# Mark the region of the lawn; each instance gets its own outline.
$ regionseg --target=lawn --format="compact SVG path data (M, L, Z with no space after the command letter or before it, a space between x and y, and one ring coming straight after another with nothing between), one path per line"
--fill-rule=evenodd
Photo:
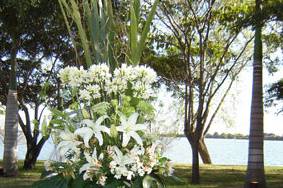
M201 185L195 186L189 184L190 172L191 166L179 164L175 166L175 175L183 180L184 182L177 185L171 182L167 182L169 188L242 188L244 180L245 174L245 166L240 166L202 165L201 168ZM39 161L37 168L29 172L26 172L20 169L20 175L16 178L6 178L0 177L0 188L28 188L32 183L40 178L41 171L43 170L43 163ZM283 183L283 167L266 167L266 175L267 183L269 188L278 188L282 187ZM20 162L21 167L23 162Z

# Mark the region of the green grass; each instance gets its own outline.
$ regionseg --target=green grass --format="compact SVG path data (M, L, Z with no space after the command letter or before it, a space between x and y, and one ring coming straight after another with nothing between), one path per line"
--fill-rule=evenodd
M215 165L201 165L201 185L190 185L189 183L191 175L191 165L177 164L175 167L175 175L180 178L184 182L178 184L174 184L168 180L167 183L169 188L242 188L245 176L246 166L237 166ZM27 172L20 168L19 176L15 178L8 178L0 177L0 188L28 188L33 182L38 180L43 169L43 162L39 162L34 170ZM283 167L266 167L266 176L267 184L269 188L278 188L282 187L283 183ZM22 166L22 162L20 162L19 166Z
M44 170L43 162L39 162L37 163L37 167L31 171L25 171L22 169L23 163L23 161L19 161L19 175L16 177L10 178L4 177L0 177L0 188L27 188L31 187L31 184L36 181L40 179L41 172ZM3 166L1 165L2 161L0 161L0 166Z
M179 164L175 166L175 175L185 182L178 185L168 182L170 188L187 188L185 187L192 188L242 188L244 184L246 170L246 166L239 166L217 165L202 165L200 173L201 175L201 185L191 185L189 184L191 176L191 167L192 166L188 165ZM269 188L282 188L283 182L283 167L267 167L265 168L267 184Z

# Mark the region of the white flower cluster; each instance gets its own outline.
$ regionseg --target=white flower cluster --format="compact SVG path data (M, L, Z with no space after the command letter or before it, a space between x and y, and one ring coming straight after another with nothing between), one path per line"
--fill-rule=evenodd
M114 176L116 179L120 179L124 176L127 180L131 180L134 178L139 176L142 177L147 174L150 174L155 166L158 165L158 157L159 153L153 148L151 147L156 147L153 145L146 149L141 146L135 145L133 148L124 154L122 152L117 146L113 146L108 149L108 153L110 150L110 156L112 160L109 165L110 171ZM144 151L149 151L152 153L146 152Z
M59 132L59 142L57 146L60 154L65 157L65 161L68 164L80 164L76 172L75 168L72 173L78 172L78 173L83 175L83 179L92 181L101 186L105 186L108 178L112 179L132 181L137 177L143 177L148 174L150 174L155 170L159 170L159 168L166 169L162 174L165 175L170 175L169 163L168 159L164 160L161 156L161 150L158 143L149 144L145 145L143 139L137 132L146 129L146 124L137 124L138 113L134 113L128 118L123 114L119 114L120 118L120 125L115 128L117 128L116 133L120 133L120 136L116 137L116 144L109 144L109 142L114 136L108 127L101 124L110 118L106 115L100 117L95 121L88 119L81 120L80 127L72 131L67 128ZM46 170L53 170L52 163L47 161L45 164Z
M107 64L92 65L87 71L82 68L67 67L61 71L59 75L68 94L78 98L81 105L80 115L74 116L74 121L67 120L65 130L61 130L56 133L55 137L58 141L57 148L65 163L71 166L69 174L73 174L73 177L80 173L85 181L90 181L104 187L114 179L119 182L127 184L151 174L170 175L169 160L162 157L159 147L148 140L143 138L143 133L147 128L144 118L147 112L142 111L144 106L148 107L143 100L150 99L153 95L152 85L156 81L157 75L151 68L144 66L134 66L123 64L111 73ZM141 111L141 119L137 112L126 111L126 108L131 108L137 111ZM46 163L46 169L50 170L54 169L52 163ZM106 102L111 110L98 106ZM138 102L138 107L131 101L132 97L143 104ZM59 174L65 169L53 170ZM81 120L81 112L86 114ZM108 99L114 99L109 102Z
M92 99L100 98L103 91L109 95L113 94L124 94L127 89L132 90L133 96L138 98L147 99L154 95L152 88L152 84L156 82L157 76L154 70L146 66L134 66L123 64L120 68L116 68L113 73L113 75L110 73L109 68L106 64L101 64L97 65L92 65L88 70L84 70L82 67L78 69L77 67L67 67L63 69L59 72L59 76L61 80L63 85L68 86L72 88L79 88L79 95L81 99L88 101Z
M115 69L114 73L114 77L111 84L111 91L115 93L122 93L128 88L128 84L130 83L132 88L134 97L143 98L143 99L147 99L151 96L153 96L153 92L151 88L152 83L156 82L157 77L156 72L152 69L143 65L141 66L127 66L126 64L122 64L121 68L117 69Z

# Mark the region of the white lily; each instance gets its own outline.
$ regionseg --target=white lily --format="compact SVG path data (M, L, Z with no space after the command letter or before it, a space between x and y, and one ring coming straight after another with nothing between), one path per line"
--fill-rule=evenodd
M122 114L120 114L120 117L121 125L117 127L117 131L122 132L123 134L122 146L125 148L132 137L139 145L142 145L142 140L141 138L136 131L143 130L147 129L145 124L136 124L139 113L133 113L128 119Z
M93 130L91 128L87 127L80 127L82 128L78 128L75 132L76 135L78 135L83 138L85 146L88 148L90 148L89 143L89 141L93 135Z
M101 125L101 124L108 116L104 115L106 116L102 116L96 120L96 122L91 121L93 120L87 119L83 120L81 123L82 125L86 125L86 127L82 127L76 130L75 133L75 134L80 136L84 139L84 143L86 147L90 148L89 143L89 141L93 135L97 138L98 141L100 146L103 144L103 139L102 132L106 132L109 136L110 134L110 129L105 126Z
M82 143L76 139L76 135L70 131L68 130L70 129L65 129L65 131L63 131L60 133L60 137L62 140L58 145L57 147L59 151L60 154L64 156L69 150L76 152L77 152L78 149L77 146Z
M95 149L92 154L91 156L90 154L85 152L84 154L87 161L87 163L86 163L79 169L79 173L85 172L83 176L84 181L85 180L89 179L92 180L92 178L95 172L98 171L101 166L101 163L97 157L97 153ZM104 158L98 157L101 159L103 159Z
M122 175L126 177L127 177L128 173L129 173L129 169L126 167L133 164L134 162L135 164L135 160L126 154L127 155L123 155L123 154L120 149L116 146L113 146L114 153L112 156L113 160L111 161L109 166L111 170L110 170L112 174L115 174L115 178L118 179L120 179Z
M134 162L134 160L127 155L123 155L122 151L116 146L114 146L115 155L113 156L113 160L120 166L127 166L125 165L130 164Z

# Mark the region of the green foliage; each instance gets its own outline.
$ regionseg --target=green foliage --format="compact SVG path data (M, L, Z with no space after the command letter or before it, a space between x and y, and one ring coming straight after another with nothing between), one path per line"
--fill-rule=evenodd
M146 119L153 119L155 116L155 109L152 104L146 101L139 101L138 105L137 106L137 110L141 115L141 117L146 117Z
M32 185L32 188L51 188L49 187L56 188L101 188L102 186L97 185L90 181L84 181L82 177L74 179L70 178L67 179L67 178L62 175L56 175L54 176L48 177L36 182ZM111 179L107 181L108 183L102 187L107 188L117 188L121 187L138 188L163 188L166 186L160 182L161 181L157 179L152 176L146 175L146 176L142 178L138 178L132 183L134 184L129 184L125 182L121 184L121 181L117 181L116 179Z
M165 187L162 183L155 178L151 176L147 175L148 176L145 176L142 183L142 187L145 188L150 188L155 187L153 188L157 187L155 188L161 188Z
M191 187L195 188L212 187L225 188L238 186L239 187L243 186L243 180L245 176L246 168L245 166L237 166L209 165L205 165L201 166L202 179L203 181L201 185L191 185L187 177L191 175L190 171L192 167L189 165L175 165L175 174L182 180L179 183L171 180L168 176L165 180L166 188L186 188ZM21 169L18 177L0 177L1 186L7 188L26 188L31 187L32 184L39 179L44 168L43 162L39 161L35 169L28 171ZM272 167L266 166L265 169L268 184L270 188L280 188L283 182L282 178L283 172L283 167ZM19 164L22 165L23 161L19 160ZM79 186L75 188L81 188ZM118 186L114 187L117 188Z
M91 1L85 0L78 2L74 0L67 1L65 0L59 0L59 2L67 27L69 33L72 39L73 45L77 51L80 45L83 48L86 65L96 64L105 62L110 66L112 71L118 66L118 54L121 53L115 46L119 46L123 39L117 39L119 24L127 24L125 23L117 23L113 17L113 12L112 3L110 0L106 0L101 4L96 0ZM141 32L139 32L139 27L142 23L140 18L141 14L140 10L141 6L140 0L131 1L129 13L130 17L129 35L125 37L129 40L129 51L124 54L127 58L128 62L135 65L139 64L142 53L146 43L146 39L150 30L150 24L152 23L159 0L157 0L153 3L152 7L147 16ZM80 41L78 44L73 34L73 29L72 20L75 24ZM125 33L121 34L125 35Z
M110 107L110 103L106 102L101 102L97 104L96 103L93 107L92 105L92 111L93 113L98 115L99 116L106 115L108 110L109 110L111 106Z
M68 183L69 183L67 179L66 179L61 175L57 175L55 176L51 176L53 177L46 178L40 181L35 182L32 186L32 188L52 188L50 187L55 188L70 188L68 187Z
M270 85L267 91L268 94L265 101L266 106L270 107L271 106L279 106L279 109L277 113L278 114L283 112L282 104L283 98L283 79L281 79L276 82Z
M133 0L132 2L131 0L130 11L130 25L129 40L130 45L129 59L130 63L136 65L140 63L141 55L142 57L142 52L144 49L146 43L146 39L150 30L150 24L151 24L155 14L159 1L160 0L155 0L150 11L147 16L143 29L141 33L139 33L138 28L140 24L140 0Z
M41 132L43 137L48 138L50 134L51 130L50 124L48 124L46 116L44 116L41 126Z
M82 21L81 20L81 16L79 11L79 7L75 0L71 0L67 3L68 2L64 0L60 0L59 3L64 16L65 22L67 26L69 32L71 32L70 25L68 21L67 20L66 15L71 16L73 21L75 22L78 30L78 34L80 38L82 46L84 50L84 54L86 62L86 63L89 67L92 63L88 43L86 32L83 27ZM71 35L73 34L69 33L71 37L73 36ZM74 43L72 44L75 46L76 46Z
M72 38L73 34L71 22L74 21L80 41L79 43L83 48L86 65L89 67L90 65L105 62L113 68L117 65L113 57L113 41L114 43L113 34L114 30L113 25L113 19L112 4L110 0L105 0L103 4L99 4L97 0L90 1L84 0L81 3L74 0L69 1L63 0L59 0L60 6L65 19L65 23L67 26L69 33ZM78 44L74 37L72 41L74 46L77 52ZM69 21L70 17L71 21Z

